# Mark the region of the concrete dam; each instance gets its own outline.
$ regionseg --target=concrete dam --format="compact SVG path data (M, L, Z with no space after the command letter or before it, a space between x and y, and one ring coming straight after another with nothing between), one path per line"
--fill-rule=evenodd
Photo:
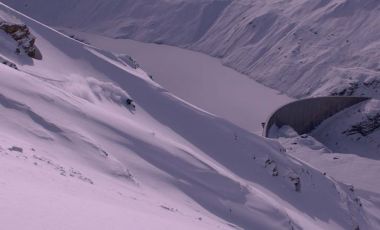
M285 105L276 110L268 119L264 127L263 136L270 138L270 130L273 125L275 125L279 128L286 125L291 127L299 134L309 133L326 119L343 110L359 103L371 99L367 97L356 97L328 96L326 97L319 97L302 99Z

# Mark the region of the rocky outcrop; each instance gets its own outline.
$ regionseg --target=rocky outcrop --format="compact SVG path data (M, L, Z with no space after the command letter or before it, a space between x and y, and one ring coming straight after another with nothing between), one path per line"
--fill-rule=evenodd
M133 58L128 55L125 54L121 54L117 56L117 57L121 63L134 69L136 69L140 68L140 66Z
M41 60L42 56L35 44L36 39L31 33L29 29L26 25L23 25L15 24L3 21L0 21L0 29L2 30L9 35L17 42L18 46L15 51L18 55L19 54L23 51L30 57L36 59Z
M350 135L360 134L362 136L367 136L379 129L380 129L380 113L378 113L376 114L371 116L367 116L365 120L352 126L352 127L344 131L343 130L343 134Z
M379 99L380 97L380 81L378 77L370 78L363 81L354 81L340 84L335 87L330 94L332 96L366 96Z
M12 62L9 61L1 57L0 58L0 63L1 63L10 67L14 69L18 70L17 65Z

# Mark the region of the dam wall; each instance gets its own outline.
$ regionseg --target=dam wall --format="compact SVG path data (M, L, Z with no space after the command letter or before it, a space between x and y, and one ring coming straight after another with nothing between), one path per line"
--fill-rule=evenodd
M351 97L331 96L323 97L307 98L292 102L283 106L278 109L270 116L265 125L263 135L265 137L270 137L270 130L273 125L275 125L279 128L285 125L292 127L299 134L307 133L311 131L328 118L341 111L356 104L371 99L367 97Z

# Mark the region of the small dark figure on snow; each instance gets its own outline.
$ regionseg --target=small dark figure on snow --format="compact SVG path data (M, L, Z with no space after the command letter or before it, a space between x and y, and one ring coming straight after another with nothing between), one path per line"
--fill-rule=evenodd
M126 100L126 102L127 106L133 109L137 108L136 107L133 100L129 98Z

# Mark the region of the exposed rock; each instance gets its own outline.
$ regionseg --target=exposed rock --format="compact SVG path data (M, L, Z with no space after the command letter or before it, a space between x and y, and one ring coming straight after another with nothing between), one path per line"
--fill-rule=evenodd
M91 44L87 41L74 35L69 35L69 37L75 40L85 44L89 45Z
M1 63L10 67L17 70L19 69L17 68L16 64L13 63L7 60L0 57L0 61Z
M289 176L289 179L291 183L293 183L295 190L295 191L300 192L301 190L301 181L299 177L297 176Z
M353 96L355 92L356 92L359 87L359 83L355 82L351 82L347 87L339 90L337 90L331 93L332 96Z
M268 159L265 162L265 168L268 168L270 171L272 176L278 176L279 174L279 172L276 164L274 160Z
M380 128L380 113L378 113L376 114L371 116L367 116L366 120L352 126L351 128L344 131L343 130L343 134L350 135L359 134L363 136L366 136L372 133L376 130Z
M347 83L343 85L339 85L337 89L331 90L333 91L329 94L332 96L370 96L372 97L380 95L380 80L376 79L369 79L371 80L363 81L356 81Z
M18 44L18 48L16 49L16 53L20 55L21 49L29 56L29 57L40 60L42 59L42 55L38 49L35 45L36 38L31 34L29 28L25 25L14 24L3 21L1 21L0 24L0 29L2 30L11 36Z
M8 149L11 151L13 151L22 153L23 152L23 148L16 146L12 146L12 147Z
M126 65L134 69L138 69L140 66L133 58L128 55L122 54L124 55L118 55L119 60L125 65Z

